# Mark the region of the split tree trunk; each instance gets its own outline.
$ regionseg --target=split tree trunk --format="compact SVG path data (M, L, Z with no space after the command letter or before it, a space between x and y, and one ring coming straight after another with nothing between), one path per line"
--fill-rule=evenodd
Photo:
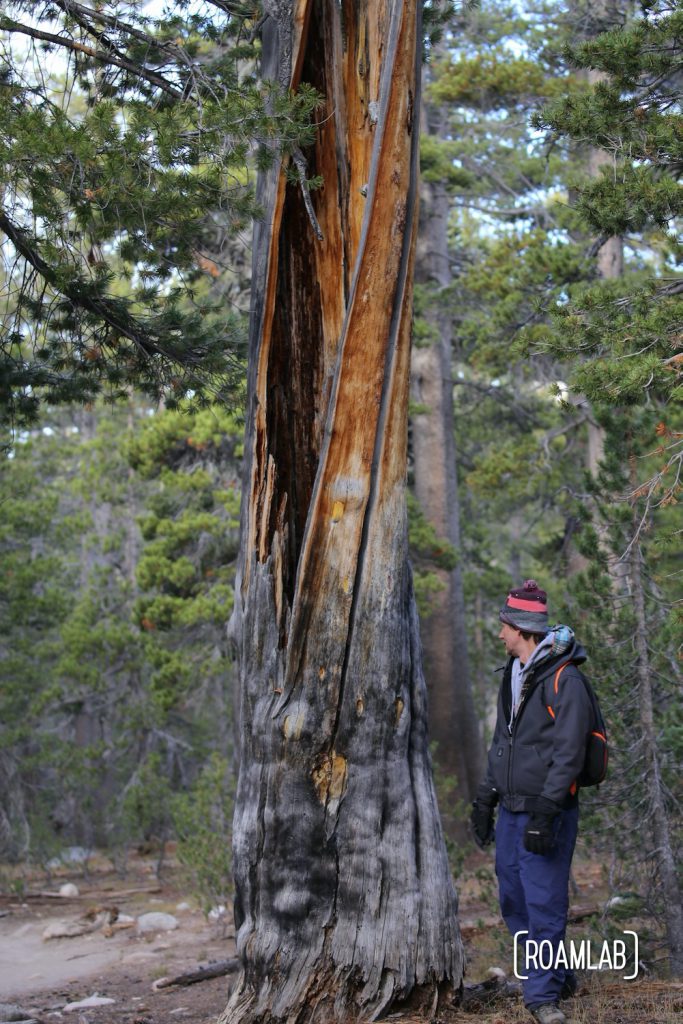
M291 57L291 85L310 81L325 98L315 145L306 155L309 175L322 174L325 186L311 195L324 240L318 241L309 222L300 188L275 170L261 180L264 218L255 231L248 423L241 556L232 629L239 651L241 754L234 829L237 946L244 968L220 1022L291 1020L372 1017L410 995L435 1000L460 989L463 959L453 891L435 799L427 744L425 691L416 613L406 549L405 481L412 267L416 216L419 58L418 5L414 0L295 0L289 21L281 3L264 25L264 58L271 77L285 81Z

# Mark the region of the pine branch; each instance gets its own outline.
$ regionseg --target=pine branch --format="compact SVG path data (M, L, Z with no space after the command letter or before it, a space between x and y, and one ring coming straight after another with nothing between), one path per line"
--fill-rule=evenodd
M230 0L206 0L206 2L217 8L227 15L245 20L258 18L259 13L258 6L255 4L249 6L245 4L237 3Z
M103 296L94 296L90 284L81 277L73 282L65 285L59 281L59 276L40 254L36 240L31 238L28 233L10 220L4 210L0 210L0 228L12 243L17 251L38 273L49 285L66 298L75 306L88 313L93 314L119 335L127 338L149 357L155 354L165 354L161 348L153 343L142 326L136 319L120 308L119 304Z
M0 31L15 32L36 40L53 44L74 52L83 54L101 63L113 65L121 68L157 87L173 98L178 100L183 98L183 93L171 86L163 77L124 57L116 51L107 53L101 50L97 50L71 39L66 36L50 33L24 25L4 16L0 16Z
M88 19L124 33L132 39L145 43L155 49L176 57L181 55L182 51L176 44L164 41L124 21L118 16L109 15L102 11L87 7L73 0L52 0L68 16L72 18L88 31L92 28L86 24Z

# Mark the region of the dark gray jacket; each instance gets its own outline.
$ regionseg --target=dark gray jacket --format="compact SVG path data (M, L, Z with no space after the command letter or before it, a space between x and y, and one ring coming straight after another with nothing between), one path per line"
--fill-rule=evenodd
M574 642L571 648L562 655L543 661L536 668L530 667L530 678L524 699L515 718L510 733L512 657L507 663L499 693L496 726L488 757L488 770L479 794L485 796L495 792L505 807L512 812L528 810L528 798L542 796L564 807L572 806L577 800L576 779L584 765L587 738L593 723L593 711L591 702L576 666L586 660L585 650ZM566 664L558 679L555 693L555 680L558 667Z

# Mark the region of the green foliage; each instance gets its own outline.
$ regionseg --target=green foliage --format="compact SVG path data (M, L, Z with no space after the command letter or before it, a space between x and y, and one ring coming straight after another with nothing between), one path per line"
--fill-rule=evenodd
M408 529L410 554L413 565L413 581L415 596L419 613L423 615L429 614L434 597L445 588L444 573L454 568L458 560L458 553L451 543L438 535L433 525L429 522L414 495L409 491L407 495L408 515Z
M3 855L30 857L44 864L64 842L119 845L143 839L161 841L170 835L170 798L198 771L214 745L230 749L230 671L225 627L232 605L232 571L237 546L239 429L235 417L217 408L194 415L170 411L150 416L146 406L130 402L127 410L59 413L45 433L36 432L0 464L0 497L5 513L0 539L3 567L0 612L7 642L0 688L0 760Z
M422 180L444 184L450 188L469 188L475 184L476 180L474 175L456 164L456 160L461 148L458 143L450 140L442 140L432 135L422 134L420 142L420 170Z
M133 2L88 6L14 0L2 9L0 28L7 42L0 84L0 178L4 199L0 228L6 237L3 253L8 299L2 314L0 417L5 425L20 425L36 421L41 404L90 402L100 395L124 401L133 388L172 407L190 398L195 405L210 403L216 395L232 401L242 388L243 316L225 307L216 287L207 292L204 282L230 276L224 262L230 243L258 212L253 185L253 165L265 166L282 152L310 141L317 96L305 86L292 96L257 78L258 44L250 41L249 26L256 10L231 6L174 4L172 15L152 16Z
M231 853L232 819L234 797L232 772L226 760L215 752L204 766L191 788L186 792L177 795L173 802L173 822L177 841L177 855L193 892L197 895L205 912L213 908L227 905L232 888L232 857Z
M592 68L611 77L578 95L554 102L533 119L536 126L604 149L612 159L596 178L576 180L577 208L588 230L599 232L602 241L613 235L628 235L641 260L621 282L588 284L572 293L570 302L553 310L551 348L554 352L580 352L583 358L574 373L574 384L598 403L639 405L645 394L672 402L680 393L680 378L676 354L680 348L679 326L683 317L683 303L680 297L680 247L674 240L675 223L683 210L680 170L683 151L680 128L680 103L675 94L681 54L681 12L666 2L648 4L643 17L566 50L567 59L580 68Z
M458 559L457 553L452 544L445 539L438 536L433 526L426 518L414 496L409 493L408 498L409 532L409 542L413 553L417 556L428 560L438 567L447 570L454 568Z
M430 749L434 766L434 780L451 872L454 879L458 879L462 873L467 850L465 844L454 841L453 834L461 833L467 828L471 806L457 797L458 786L456 777L443 772L439 767L438 745L432 742Z
M564 79L548 77L542 64L525 56L514 57L506 46L495 46L453 62L449 61L428 92L428 99L435 104L447 103L467 107L475 107L479 111L527 109L530 103L537 102L540 97L548 98L566 91L567 83Z
M146 839L155 838L163 843L169 834L171 819L171 787L159 751L150 754L146 760L139 766L123 792L121 803L121 819L128 832L133 835L140 834Z

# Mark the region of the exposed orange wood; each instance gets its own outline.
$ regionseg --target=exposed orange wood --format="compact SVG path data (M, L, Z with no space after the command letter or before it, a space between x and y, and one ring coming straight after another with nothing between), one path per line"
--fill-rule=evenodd
M312 11L315 0L296 0L293 11L292 52L291 87L295 89L301 80L301 72L305 49L305 44Z
M354 0L344 0L344 18L347 30L343 64L343 92L346 100L347 122L347 146L350 172L346 215L348 223L347 238L347 257L352 267L359 248L366 202L363 192L370 180L372 143L376 128L376 118L379 108L380 73L383 62L384 38L387 16L386 2L380 0L365 7L365 18L357 19Z
M405 379L391 384L399 392L390 401L395 413L389 418L395 429L402 421L401 403L407 406L408 354L405 350L391 367L386 364L392 340L392 316L397 298L399 268L405 251L406 199L411 171L412 93L414 77L414 25L404 17L375 146L373 175L369 184L364 229L356 263L351 300L340 351L336 389L328 415L329 440L323 455L310 513L308 530L300 561L289 646L305 655L307 623L325 610L328 646L338 648L336 658L342 658L351 604L347 590L353 592L364 513L369 494L373 455L385 374L401 371ZM398 446L394 476L404 474L405 446ZM398 346L407 349L406 311L403 324L398 326ZM333 514L336 501L345 504L344 517L337 522ZM290 685L305 665L290 663Z
M262 332L257 373L255 425L254 436L255 447L251 465L251 477L247 545L246 550L251 551L256 547L261 561L266 555L264 547L263 522L266 517L263 502L265 498L264 478L268 465L266 414L267 396L267 370L270 353L270 339L274 312L278 265L278 243L286 189L286 178L280 173L271 223L265 305L262 321ZM299 82L306 35L313 0L297 0L293 13L292 50L292 87ZM242 593L246 593L249 581L250 559L245 559Z

